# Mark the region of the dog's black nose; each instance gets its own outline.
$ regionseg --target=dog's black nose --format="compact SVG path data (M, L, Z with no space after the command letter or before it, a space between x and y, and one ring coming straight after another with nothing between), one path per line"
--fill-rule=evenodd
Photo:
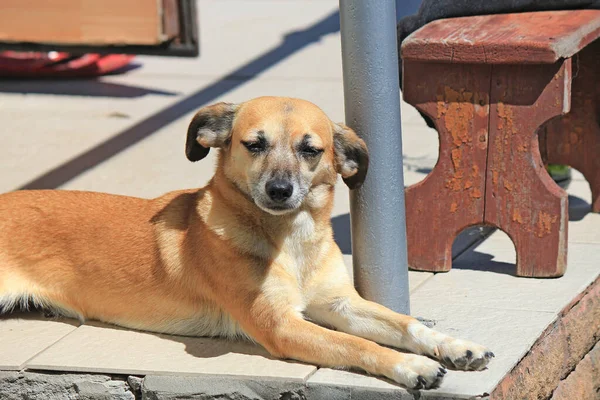
M293 185L288 181L281 179L274 179L266 182L266 191L268 195L273 201L281 203L287 200L292 196L293 190Z

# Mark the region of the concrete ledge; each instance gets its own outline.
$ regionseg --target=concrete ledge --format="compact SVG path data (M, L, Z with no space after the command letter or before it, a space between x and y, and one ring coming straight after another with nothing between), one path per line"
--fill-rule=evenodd
M406 400L414 400L426 392L415 392L415 397L405 389L396 385L384 383L383 381L381 385L372 385L368 386L341 384L323 381L321 382L309 380L307 391L309 395L306 399L348 400L374 400L383 399Z
M600 279L596 279L587 289L565 308L541 336L526 355L515 367L499 384L490 396L490 400L503 400L533 398L531 399L544 399L549 398L560 383L575 367L597 342L600 338ZM572 399L585 397L570 396Z
M0 400L64 400L68 399L95 400L136 400L134 392L126 380L105 375L45 373L8 371L0 371Z
M168 376L147 376L143 381L141 391L143 400L206 399L265 400L277 399L294 400L306 399L306 387L304 383L276 380L254 379L234 379L223 377L190 377Z

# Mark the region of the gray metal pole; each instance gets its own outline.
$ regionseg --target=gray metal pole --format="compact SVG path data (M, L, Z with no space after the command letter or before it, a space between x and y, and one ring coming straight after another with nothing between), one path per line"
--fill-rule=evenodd
M355 130L368 144L370 155L369 171L364 186L350 193L352 232L352 245L355 283L359 292L367 299L377 302L398 312L408 314L410 310L407 261L403 171L399 86L397 52L395 0L340 0L341 35L346 123Z

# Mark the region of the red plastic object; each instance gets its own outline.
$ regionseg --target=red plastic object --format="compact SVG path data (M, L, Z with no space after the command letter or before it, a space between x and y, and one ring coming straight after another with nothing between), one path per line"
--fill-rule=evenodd
M134 55L112 54L107 55L93 54L86 54L78 56L71 55L67 53L55 52L44 53L34 52L25 52L5 51L0 53L0 76L5 77L26 77L30 78L43 77L92 77L106 74L128 65L135 56Z

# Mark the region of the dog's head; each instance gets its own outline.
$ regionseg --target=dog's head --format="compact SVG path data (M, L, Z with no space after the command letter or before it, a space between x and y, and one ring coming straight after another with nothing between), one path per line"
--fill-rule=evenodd
M368 152L365 144L351 128L332 122L321 109L309 102L296 99L272 97L262 97L240 104L220 103L202 108L193 118L187 131L186 156L191 161L199 161L207 155L211 147L221 148L219 168L223 168L226 177L254 201L259 208L271 214L284 214L298 209L304 204L313 207L323 206L330 193L339 172L347 185L352 189L360 185L366 176L368 164Z

